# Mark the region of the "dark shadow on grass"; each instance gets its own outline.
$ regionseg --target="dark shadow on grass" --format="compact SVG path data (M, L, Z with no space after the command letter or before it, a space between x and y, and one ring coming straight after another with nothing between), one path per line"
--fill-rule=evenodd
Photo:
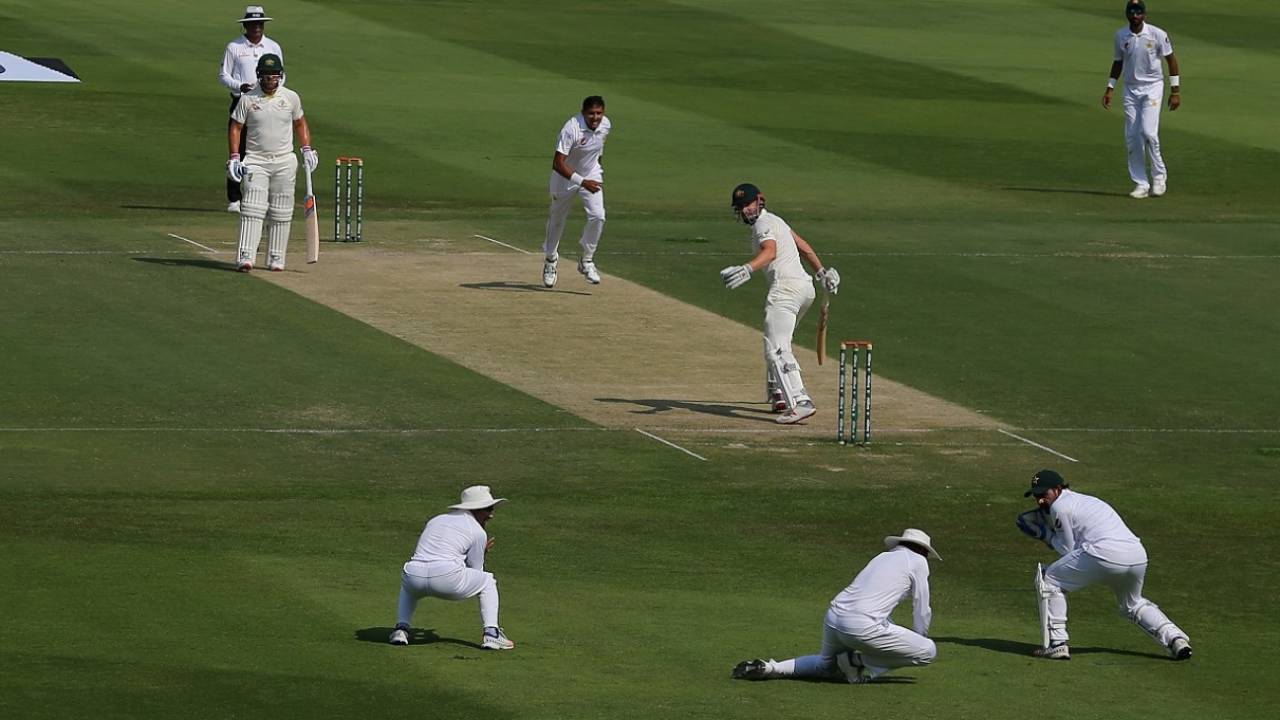
M1099 196L1112 197L1128 197L1128 193L1116 191L1106 191L1082 189L1062 188L1032 187L1006 186L1001 188L1002 190L1018 192L1039 193L1068 194L1075 194Z
M134 205L127 204L118 206L122 209L133 210L144 210L189 213L224 213L237 216L233 213L227 213L225 207L211 208L201 208L153 205Z
M455 638L443 637L437 634L434 629L413 628L409 633L409 645L442 644L456 645L478 650L484 649L479 643L472 642ZM389 634L395 629L392 627L370 627L356 630L354 636L357 641L384 644L388 644Z
M634 414L652 415L677 409L681 409L696 413L773 423L771 410L728 405L717 402L704 402L662 399L618 398L594 398L599 402L628 404L646 406L644 410L632 410Z
M952 644L983 648L995 652L999 652L1030 657L1034 650L1040 646L1036 644L997 638L970 638L948 637L934 637L935 642L945 644ZM1072 656L1103 653L1136 657L1167 659L1167 655L1110 648L1076 646L1072 645L1071 652Z
M591 296L589 292L547 288L539 284L511 281L493 281L482 283L463 283L459 286L468 289L526 292L542 292Z
M784 679L788 681L815 684L830 684L849 685L848 681L842 675L824 677L789 677ZM908 676L886 675L871 680L865 684L878 685L915 684L916 678Z
M225 261L200 258L172 258L138 257L134 261L173 267L191 267L209 270L237 272L235 265Z

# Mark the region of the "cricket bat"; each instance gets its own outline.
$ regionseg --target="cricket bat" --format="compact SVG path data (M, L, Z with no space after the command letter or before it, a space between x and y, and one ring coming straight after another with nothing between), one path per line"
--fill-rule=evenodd
M829 307L830 303L830 294L824 291L823 301L818 322L817 337L817 361L820 366L824 363L826 351L826 340L830 311Z
M307 263L318 263L319 249L318 211L316 198L314 194L312 180L312 174L309 169L306 173L306 195L304 201L304 215L306 231L307 255Z

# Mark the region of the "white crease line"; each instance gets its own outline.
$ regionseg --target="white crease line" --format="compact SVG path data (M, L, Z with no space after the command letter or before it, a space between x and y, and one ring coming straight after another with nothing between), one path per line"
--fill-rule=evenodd
M91 251L69 250L0 250L0 254L13 255L133 255L145 253L150 251L139 249L131 250L101 250Z
M534 254L531 252L486 236L478 234L474 234L473 237L479 238L525 254Z
M998 432L1055 455L1071 462L1079 462L1075 459L1046 446L1008 431L1000 427Z
M337 428L330 429L316 428L271 428L151 427L0 427L0 433L30 433L111 432L154 433L248 433L275 434L320 435L398 434L403 435L465 433L571 432L607 432L615 429L599 427L574 427L486 428Z
M196 242L176 234L172 233L167 233L168 236L191 244L204 250L209 253L217 253L218 251Z
M658 436L639 428L635 428L636 431L646 436L687 454L695 458L705 462L706 458L680 446L666 440Z
M960 252L944 253L922 252L845 252L828 250L823 255L863 258L956 258L979 259L991 258L1002 259L1092 259L1115 260L1185 260L1206 261L1229 260L1280 260L1280 255L1214 255L1158 253L1021 253L999 252ZM741 254L731 250L681 251L664 252L611 250L602 252L600 256L697 256L716 257L735 256Z

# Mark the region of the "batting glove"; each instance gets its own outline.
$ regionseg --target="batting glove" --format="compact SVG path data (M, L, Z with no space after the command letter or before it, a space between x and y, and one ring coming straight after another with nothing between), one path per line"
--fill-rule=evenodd
M730 266L725 268L720 271L721 278L725 285L729 289L735 289L746 283L751 278L751 269L749 265L743 265L739 266Z
M318 166L319 162L318 154L310 145L301 147L301 151L303 158L305 167L308 173L314 172Z
M228 178L235 182L242 182L245 171L245 166L238 153L233 153L230 157L227 163L227 174Z
M817 273L817 277L824 289L831 294L838 294L839 285L841 280L839 275L835 268L831 267L827 267Z

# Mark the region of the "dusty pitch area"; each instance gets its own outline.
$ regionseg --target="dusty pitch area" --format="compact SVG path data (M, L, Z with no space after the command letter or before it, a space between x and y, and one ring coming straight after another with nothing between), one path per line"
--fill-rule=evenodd
M255 274L473 370L605 427L717 432L765 432L807 437L834 435L837 364L833 359L818 367L811 338L804 338L797 349L807 385L820 411L804 425L785 427L776 425L763 400L763 366L760 331L607 274L600 285L591 286L576 272L574 259L561 260L559 284L553 291L541 287L541 258L476 239L425 242L426 250L392 251L370 246L326 246L319 265L294 264L288 272ZM874 376L873 433L940 428L995 428L999 422L895 382L878 373ZM892 372L892 350L886 347L877 353L877 366ZM827 346L838 348L838 338L830 337ZM761 286L743 290L762 296Z

